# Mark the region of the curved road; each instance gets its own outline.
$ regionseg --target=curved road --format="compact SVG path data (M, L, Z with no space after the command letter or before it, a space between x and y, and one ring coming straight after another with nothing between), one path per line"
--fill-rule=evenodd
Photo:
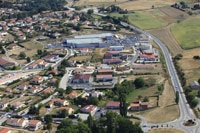
M166 46L158 39L154 36L133 26L128 24L124 22L121 22L121 26L122 25L126 27L128 26L132 29L149 37L158 44L162 51L164 55L168 69L171 79L175 92L178 91L180 95L179 104L180 113L180 117L179 119L172 122L166 123L165 124L174 126L175 127L179 128L189 133L189 132L198 133L200 132L199 128L200 122L200 120L196 119L196 118L189 106L185 97L184 92L183 94L183 89L181 85L175 69L171 56ZM185 120L186 121L191 119L194 120L195 118L196 122L196 125L191 127L187 127L182 124ZM146 122L145 120L143 123L143 127ZM148 124L151 125L153 124ZM160 124L155 124L158 125Z

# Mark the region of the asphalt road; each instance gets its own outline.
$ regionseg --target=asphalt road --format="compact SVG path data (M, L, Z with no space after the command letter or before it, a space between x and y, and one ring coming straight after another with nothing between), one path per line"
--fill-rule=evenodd
M149 37L158 44L162 51L164 55L168 69L171 79L174 89L175 92L178 91L180 95L179 104L180 114L180 118L172 122L166 123L162 123L162 125L166 125L165 124L174 126L175 127L179 128L185 131L186 132L194 133L198 133L200 132L199 128L200 122L200 120L196 118L189 106L185 97L185 94L183 93L183 89L178 78L174 65L172 61L171 55L168 50L164 43L163 43L158 39L154 36L135 27L126 23L122 22L120 23L124 26L128 26L132 29ZM196 125L191 127L187 127L183 125L183 121L184 122L191 119L194 120L196 120ZM144 126L143 129L145 131L146 131L145 126L150 127L148 126L152 126L152 124L147 125L146 121L144 121L142 126ZM143 124L145 123L146 125ZM159 125L161 126L160 123ZM154 123L153 125L155 125Z

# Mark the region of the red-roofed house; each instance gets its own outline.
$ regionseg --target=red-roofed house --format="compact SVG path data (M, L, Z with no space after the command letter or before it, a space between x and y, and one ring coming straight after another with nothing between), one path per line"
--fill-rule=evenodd
M132 111L139 111L148 109L148 102L141 102L140 100L136 100L134 103L129 106L129 110Z
M28 121L23 119L11 118L13 119L8 119L6 122L7 125L18 127L23 127L27 125L28 123Z
M27 91L31 92L30 93L34 94L41 91L42 89L42 87L38 85L35 85Z
M73 78L72 83L77 84L89 83L90 77L90 75L88 74L84 74L86 75L75 75Z
M101 82L109 82L113 80L113 79L112 75L96 75L96 81Z
M47 62L55 63L55 62L59 60L59 55L47 55L41 58Z
M68 93L68 97L72 99L77 97L78 95L76 91L72 91L69 95Z
M12 133L12 131L8 128L2 128L1 130L0 128L0 133Z
M98 72L98 74L113 74L114 71L111 69L99 69Z
M143 54L142 53L139 57L140 60L143 61L155 61L155 56L151 55Z
M64 106L69 105L69 102L66 100L64 100L59 98L55 98L51 100L47 105L47 107L52 107L53 105L58 106Z
M32 83L37 84L41 83L42 81L43 83L44 78L41 76L37 75L33 77L32 82Z
M29 82L25 82L20 85L19 84L19 88L18 86L19 90L27 90L29 85Z
M83 113L91 114L92 116L96 113L97 109L97 106L93 105L86 105L88 106L84 106L83 109L82 107L80 111Z
M67 114L70 115L75 111L71 108L69 107L61 107L57 109L60 110L66 110Z
M111 101L107 103L106 106L107 109L119 109L120 107L120 102L113 102Z
M80 51L80 53L88 53L89 49L87 48L81 48Z
M11 67L15 65L15 63L14 62L10 62L9 59L5 56L0 56L0 66L5 68L6 67Z
M34 131L38 130L41 125L42 125L41 121L37 120L30 120L29 122L28 129L32 131Z
M56 89L52 88L47 88L42 91L43 94L51 93Z
M82 74L84 70L81 68L77 68L73 70L73 73L76 74Z
M12 92L12 88L6 88L6 92Z
M103 64L109 64L107 65L113 64L117 64L122 63L121 59L103 59Z

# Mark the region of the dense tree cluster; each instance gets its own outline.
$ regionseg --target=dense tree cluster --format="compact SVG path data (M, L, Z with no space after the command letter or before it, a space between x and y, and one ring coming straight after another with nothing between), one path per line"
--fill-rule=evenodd
M72 121L68 119L64 119L58 127L56 133L123 133L141 133L143 132L139 126L139 124L133 124L130 120L119 115L115 112L109 111L106 114L106 116L102 117L98 120L94 120L94 118L90 115L85 123L79 121L77 125L73 125Z
M35 14L40 13L43 11L51 10L54 11L63 10L64 8L65 3L66 5L66 1L64 0L52 0L54 1L50 0L28 0L27 1L19 2L19 4L23 5L21 6L14 6L12 2L6 2L0 3L0 8L9 8L18 9L22 11L22 12L8 16L4 16L0 19L12 18L16 18L21 19L25 17L31 16Z

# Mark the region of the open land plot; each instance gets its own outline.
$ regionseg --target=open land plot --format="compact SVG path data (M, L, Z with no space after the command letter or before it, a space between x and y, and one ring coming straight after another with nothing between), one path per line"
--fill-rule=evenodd
M164 90L162 94L159 99L159 107L151 109L137 113L137 114L141 115L146 118L148 122L153 123L161 123L168 122L174 120L179 117L179 110L178 106L175 102L175 94L173 89L170 85L168 81L166 81L164 86ZM160 117L161 116L163 117Z
M74 60L79 61L90 61L91 60L91 56L86 55L82 55L80 56L73 57L70 59Z
M76 6L108 6L114 4L120 4L121 3L128 2L128 0L116 0L116 3L115 0L80 0L76 2L75 5Z
M200 18L190 18L188 19L183 21L172 26L171 29L172 32L174 36L180 45L183 49L188 49L200 47L200 37L199 39L200 33Z
M150 130L149 129L149 133L184 133L182 130L174 128L154 128Z
M156 85L148 88L145 88L137 89L128 94L127 98L127 102L131 103L135 101L140 94L142 97L149 96L155 96L155 94L158 90L157 91L157 87ZM158 79L160 80L156 80L156 84L162 84L164 81L165 80L163 76L161 75L147 75L143 76L144 79L146 80L154 78L154 79ZM143 77L141 76L128 75L130 76L127 76L126 80L133 80L138 77ZM153 97L151 98L150 99L151 104L153 107L156 99Z
M171 5L175 3L175 0L134 0L136 1L123 2L125 3L117 4L117 5L123 9L132 10L138 10L151 9L153 5L155 9L156 8L161 7L168 5Z
M187 78L187 83L189 83L189 82L194 80L198 80L200 76L199 77L200 73L200 62L199 60L195 60L194 61L193 56L200 55L200 48L194 48L196 49L184 50L184 52L182 54L183 56L181 60L179 62L180 67L182 68L185 74L186 80Z
M180 46L173 35L170 30L170 26L168 26L166 27L154 30L149 30L148 32L152 34L158 38L165 44L166 44L166 45L171 53L174 55L178 54L183 52L182 48Z
M187 19L189 16L187 13L177 9L170 7L166 6L168 7L165 7L159 8L160 11L166 15L162 17L162 16L160 17L164 20L172 23L177 23L175 22L180 21Z
M138 27L144 30L153 29L155 29L163 27L167 25L168 23L162 20L158 19L159 18L154 16L154 15L147 11L135 11L134 13L126 14L128 17L129 22L137 27ZM125 14L114 13L109 14L112 16L121 17Z
M27 57L32 57L37 54L37 50L39 49L42 50L44 49L44 45L48 43L45 41L40 41L42 42L36 41L33 39L30 41L19 44L25 47L24 48L22 47L18 49L10 51L8 51L8 55L12 57L10 58L12 58L17 62L21 64L27 63L26 62L26 60L19 60L18 58L18 54L19 56L20 52L24 52L25 53Z

